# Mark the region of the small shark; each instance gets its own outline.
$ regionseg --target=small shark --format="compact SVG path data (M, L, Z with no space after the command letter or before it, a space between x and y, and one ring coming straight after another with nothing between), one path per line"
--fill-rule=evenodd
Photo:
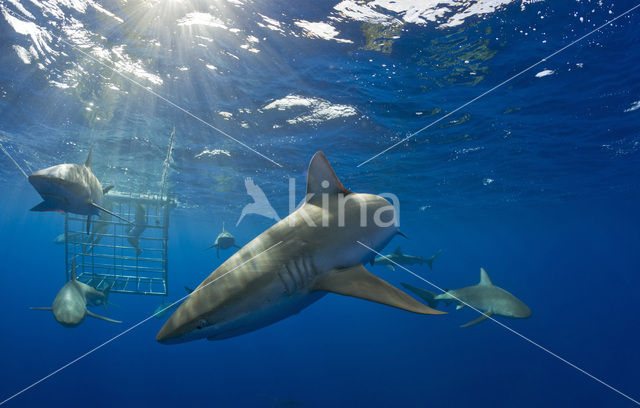
M146 228L148 221L146 213L146 208L142 204L138 203L136 207L135 214L135 221L134 225L130 227L127 231L127 239L132 246L136 249L136 255L139 256L142 251L139 247L139 238L142 233Z
M437 295L429 291L406 284L402 284L405 288L411 291L426 301L430 307L435 308L439 301L452 302L458 303L456 309L460 309L467 305L482 311L483 315L476 319L459 327L468 327L481 322L493 315L497 315L514 318L528 318L533 314L527 305L526 305L512 294L497 286L493 285L486 271L481 267L480 272L481 277L480 282L476 285L454 290L448 290L441 294Z
M95 289L104 294L104 297L99 296L88 299L88 303L92 306L103 306L106 312L108 313L107 305L114 305L108 300L111 289L115 283L115 281L109 283L105 283L104 289L100 290L100 285Z
M122 322L95 314L87 309L87 303L91 303L96 302L98 298L106 301L107 294L99 291L92 287L77 280L75 262L74 260L71 275L71 279L60 290L54 300L52 307L31 307L32 310L48 310L53 311L54 317L59 323L65 327L77 327L84 319L88 315L92 317L115 323L122 323Z
M64 245L66 242L65 234L63 233L54 238L53 242L56 244L60 245Z
M342 185L322 152L316 152L309 165L305 203L295 211L244 246L214 271L175 311L157 334L156 340L165 344L175 344L200 339L217 340L233 337L262 328L299 312L329 292L364 299L420 314L444 314L427 306L367 271L362 264L372 258L373 253L357 241L375 249L382 249L398 232L394 207L390 202L378 195L353 193Z
M235 244L235 237L231 234L225 230L225 226L223 221L222 232L218 235L216 239L214 244L205 249L207 250L215 247L218 258L219 258L219 249L227 249L232 247L241 248Z
M90 246L86 251L83 249L83 252L87 253L92 251L96 244L97 246L104 235L108 232L110 224L110 213L102 212L94 223L92 232L83 248L85 245L89 244ZM112 210L111 200L105 198L103 204L106 209L110 211Z
M433 265L433 261L442 253L441 249L429 258L424 258L416 256L407 255L403 254L401 248L398 246L394 253L378 257L371 261L371 265L377 264L386 266L395 272L394 264L403 265L413 265L417 264L421 265L425 263L432 269Z
M113 186L103 189L90 167L92 154L91 149L84 165L74 164L62 164L36 171L27 177L30 182L43 199L41 203L33 207L30 211L54 211L64 213L68 212L81 215L87 215L87 235L90 231L91 216L97 215L102 211L129 223L129 221L102 207L103 197Z

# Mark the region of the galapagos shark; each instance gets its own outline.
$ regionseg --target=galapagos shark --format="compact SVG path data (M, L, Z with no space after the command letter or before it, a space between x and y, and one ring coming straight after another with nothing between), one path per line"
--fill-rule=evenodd
M392 204L384 198L376 195L351 192L342 185L322 151L317 152L310 162L307 179L307 192L304 204L291 214L258 236L234 254L203 281L169 318L156 336L156 340L165 344L176 344L198 339L219 340L244 334L262 328L299 312L329 292L364 299L420 314L444 314L419 302L407 294L367 271L362 264L373 257L373 253L357 241L362 242L374 249L381 249L398 233L395 210Z
M393 271L395 271L394 265L413 265L417 264L421 265L425 263L432 269L433 267L433 261L442 253L441 249L429 258L424 258L417 256L407 255L403 253L399 246L394 252L395 253L377 257L371 261L371 265L377 264L386 266Z
M81 215L87 215L87 235L90 231L91 216L97 215L102 211L129 223L129 221L102 207L103 197L113 186L103 189L99 181L91 170L92 151L90 150L86 161L83 165L66 163L39 170L28 176L29 181L43 199L41 203L33 207L30 211L54 211L64 213L68 212Z
M92 232L87 241L83 247L84 249L86 245L90 245L88 249L84 250L83 248L83 252L87 253L92 251L95 246L98 245L104 235L108 232L110 224L110 213L102 212L94 223ZM110 211L112 210L112 205L109 199L105 198L103 202L104 208Z
M230 233L225 230L225 225L223 221L222 231L217 237L213 245L205 249L207 250L215 247L218 258L220 257L219 252L220 249L227 249L232 247L241 248L235 244L235 237Z
M135 214L135 222L127 231L128 236L127 237L128 242L136 249L136 255L139 256L142 251L139 247L139 238L142 233L146 228L148 221L146 213L146 208L142 204L138 203L136 207Z
M101 301L105 302L109 293L101 292L90 286L77 280L75 265L74 261L71 273L71 279L60 290L54 300L52 307L31 307L32 310L48 310L53 311L54 317L59 323L65 327L77 327L84 319L88 315L92 317L115 323L123 323L119 321L95 314L87 309L87 303L94 304Z
M480 282L476 285L454 290L448 290L441 294L437 295L424 289L418 288L408 284L401 284L407 289L411 291L426 301L430 307L436 308L439 301L458 303L456 309L460 309L467 305L483 312L480 317L459 327L468 327L481 322L493 315L497 315L514 318L526 318L531 317L532 313L528 306L509 292L497 286L493 285L486 271L480 267Z

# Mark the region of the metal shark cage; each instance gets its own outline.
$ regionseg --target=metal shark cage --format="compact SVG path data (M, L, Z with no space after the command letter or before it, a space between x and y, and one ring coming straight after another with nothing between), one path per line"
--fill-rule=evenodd
M77 279L100 290L111 286L110 293L118 293L167 296L168 292L168 238L170 211L175 205L173 201L165 197L133 194L129 193L110 193L104 198L110 202L113 212L129 220L133 220L138 205L143 205L146 211L146 226L143 232L139 235L137 248L129 242L131 225L111 216L102 218L93 217L93 226L91 234L86 234L86 218L68 213L65 220L66 275L69 281L73 262L75 259Z

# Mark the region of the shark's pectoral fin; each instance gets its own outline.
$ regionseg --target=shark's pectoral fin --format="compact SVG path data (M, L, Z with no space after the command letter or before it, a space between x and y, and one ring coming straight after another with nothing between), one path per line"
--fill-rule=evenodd
M131 225L135 225L134 223L118 215L111 211L106 209L95 203L91 202L90 205L94 207L119 219Z
M392 271L395 271L395 267L391 264L387 264L386 266Z
M30 209L30 211L39 212L49 212L53 211L63 213L64 215L65 211L59 208L57 203L53 201L46 200L44 201L43 201L37 205Z
M464 308L465 305L461 303L460 303L456 305L456 310L460 310L460 309Z
M112 185L110 185L103 188L103 195L106 195L109 191L113 189L115 187Z
M53 310L52 307L31 307L28 309L33 310L38 310L51 311Z
M88 310L87 311L87 315L91 316L92 317L110 322L115 323L122 323L122 321L120 321L112 319L102 316L96 314Z
M493 314L489 313L485 313L478 318L470 322L460 326L462 328L469 327L476 324L481 322L485 320L491 316Z
M339 269L334 269L319 277L313 286L311 290L325 291L359 298L383 304L416 313L425 314L445 314L445 313L426 306L405 293L367 271L361 263L357 265L349 268Z

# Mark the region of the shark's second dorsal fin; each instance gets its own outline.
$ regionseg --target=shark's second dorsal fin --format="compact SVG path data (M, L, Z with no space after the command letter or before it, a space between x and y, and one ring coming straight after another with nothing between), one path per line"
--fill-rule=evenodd
M92 146L89 151L89 153L86 160L84 165L89 168L91 167L92 155Z
M480 270L480 274L481 276L480 281L478 285L491 286L493 285L486 271L481 266Z
M400 246L398 246L394 252L394 254L398 255L402 255L402 251Z
M445 313L426 306L405 293L367 271L361 263L357 265L349 268L339 269L334 269L319 277L312 288L312 290L325 291L359 298L383 304L416 313L425 314L443 314Z
M336 175L326 157L322 151L318 151L313 157L309 165L307 179L307 202L316 196L320 196L324 193L331 194L336 194L340 193L347 194L352 193L344 187Z

